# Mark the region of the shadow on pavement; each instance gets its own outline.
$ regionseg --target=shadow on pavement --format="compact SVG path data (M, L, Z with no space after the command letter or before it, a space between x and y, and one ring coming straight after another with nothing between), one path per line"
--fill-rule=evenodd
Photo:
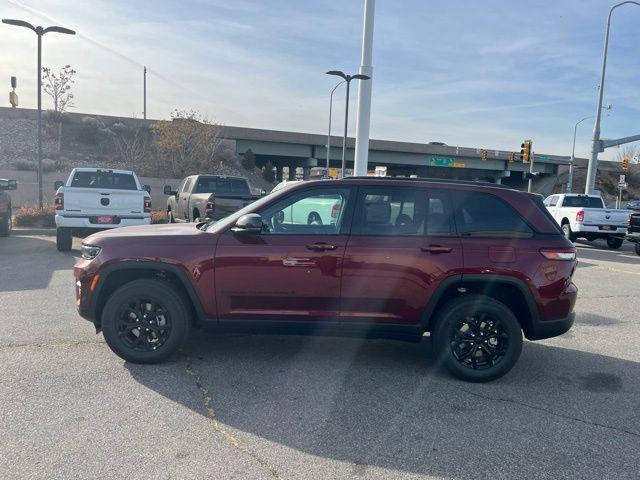
M81 255L76 249L69 252L57 252L55 238L24 236L11 236L0 239L0 292L5 292L46 289L50 284L52 275L59 270L70 270L75 262L75 258Z
M337 476L367 476L369 466L383 468L393 478L393 471L449 478L580 478L633 478L637 473L636 449L640 434L638 403L640 396L640 365L631 361L526 341L520 363L505 377L488 385L463 383L435 372L428 339L417 345L389 341L283 336L220 336L204 333L192 337L177 365L188 361L208 392L217 421L239 431L238 440L249 444L267 440L276 446L258 448L276 467L301 451L320 460L297 459L313 479L326 475L327 459L334 468L348 469ZM189 408L194 406L163 381L156 367L124 364L136 381Z
M578 240L575 244L578 249L578 255L579 265L583 259L589 260L613 262L624 264L633 264L640 265L640 256L636 255L633 249L633 245L626 241L619 250L609 249L605 243L597 243L601 241L589 242Z

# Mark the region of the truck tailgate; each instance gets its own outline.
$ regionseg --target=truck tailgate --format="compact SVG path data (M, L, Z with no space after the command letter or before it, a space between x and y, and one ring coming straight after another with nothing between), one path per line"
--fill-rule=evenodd
M114 190L104 191L94 188L70 187L65 187L64 192L64 212L73 215L106 215L129 216L143 216L144 202L144 192L137 190Z
M628 217L628 213L626 210L614 209L606 209L584 208L585 215L584 220L584 225L597 226L607 225L614 226L626 226Z
M253 201L252 199L233 196L223 196L214 195L215 207L215 217L221 218L229 215L239 210Z

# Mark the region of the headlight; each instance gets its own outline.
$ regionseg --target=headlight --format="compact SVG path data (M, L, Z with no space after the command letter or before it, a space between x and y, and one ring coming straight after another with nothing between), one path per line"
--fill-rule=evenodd
M81 254L84 259L91 260L95 258L100 253L101 249L101 247L90 245L88 245L82 244L81 249Z

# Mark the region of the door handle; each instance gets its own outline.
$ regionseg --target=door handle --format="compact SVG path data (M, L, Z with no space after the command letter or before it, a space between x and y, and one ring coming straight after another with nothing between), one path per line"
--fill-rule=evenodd
M338 247L337 246L324 243L317 243L313 244L310 244L305 247L308 249L314 251L323 251L334 250Z
M452 247L448 247L437 245L430 245L425 247L421 247L421 251L426 252L433 254L449 253L452 251Z

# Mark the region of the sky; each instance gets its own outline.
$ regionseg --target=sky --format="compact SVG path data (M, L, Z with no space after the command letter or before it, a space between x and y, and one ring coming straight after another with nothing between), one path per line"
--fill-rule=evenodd
M363 0L63 0L0 0L0 17L21 19L43 26L55 24L76 30L79 35L46 34L43 40L43 65L56 70L69 63L77 71L73 112L142 117L143 103L142 84L144 64L148 69L148 118L166 119L174 109L192 109L224 125L319 133L327 132L329 95L337 79L323 73L332 68L355 74L360 64ZM570 155L574 123L595 112L606 15L613 1L595 0L376 0L374 33L371 138L418 142L441 141L451 145L518 151L522 140L532 138L535 152ZM640 9L632 5L617 9L612 23L604 101L614 107L603 116L602 136L610 139L640 133ZM9 92L9 76L17 76L20 107L34 108L36 104L36 36L27 29L0 24L0 80ZM586 120L579 127L575 154L588 156L593 120ZM344 88L339 88L334 96L334 134L340 135L344 112ZM355 133L355 87L352 91L350 134ZM618 151L610 148L602 157L613 158ZM45 97L44 108L51 108L51 102Z

